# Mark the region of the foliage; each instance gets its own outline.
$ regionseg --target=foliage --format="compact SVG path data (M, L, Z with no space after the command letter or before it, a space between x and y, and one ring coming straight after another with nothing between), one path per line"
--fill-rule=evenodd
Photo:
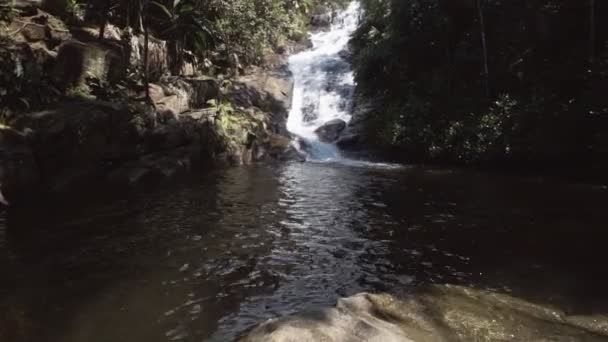
M25 65L22 61L22 51L16 46L14 41L9 38L0 36L0 116L3 122L10 121L14 113L20 112L33 109L37 106L51 102L58 96L58 90L49 84L45 77L41 77L39 69L30 65Z
M535 160L563 158L566 153L574 158L592 155L597 159L608 144L608 102L598 89L608 87L608 24L596 20L608 14L608 4L598 4L593 13L589 7L594 2L569 0L560 2L541 0L524 4L494 0L479 1L393 0L361 0L364 10L363 21L351 41L358 92L366 101L380 98L383 105L374 110L367 124L368 142L384 148L398 148L408 157L428 159L455 160L469 162L502 159ZM482 44L482 32L488 41L486 49ZM485 75L484 64L487 59L489 74ZM594 13L595 22L588 17ZM485 84L489 85L489 96Z
M93 95L91 94L91 90L86 86L76 86L66 89L65 94L68 98L79 99L92 99Z
M200 56L205 56L208 49L215 45L216 36L213 31L212 24L202 13L200 6L196 7L196 1L190 0L173 0L171 5L167 6L159 2L151 2L166 15L166 20L161 21L162 30L161 37L168 39L171 47L172 69L173 73L178 73L183 65L183 50L186 49L191 51Z
M139 32L143 31L143 21L147 22L152 34L168 41L170 48L172 73L178 74L184 61L184 51L191 51L200 60L213 56L227 59L229 55L236 54L244 64L261 63L263 55L283 46L288 39L301 39L305 34L310 14L322 5L328 4L332 7L344 6L350 0L162 0L149 1L109 0L86 0L86 7L91 14L87 16L92 20L104 17L121 27L130 26ZM77 3L82 0L68 0Z
M215 131L222 144L227 151L237 151L239 147L244 145L249 146L258 135L257 133L263 125L263 123L241 111L237 110L229 101L211 99L207 103L216 111L215 122Z
M13 1L9 1L1 3L0 4L0 23L8 21L17 14L18 14L18 10L14 7L14 5Z

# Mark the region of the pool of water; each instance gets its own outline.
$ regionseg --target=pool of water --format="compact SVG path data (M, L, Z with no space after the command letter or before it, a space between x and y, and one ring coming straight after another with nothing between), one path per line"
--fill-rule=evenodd
M333 305L338 298L364 291L406 292L422 284L447 283L492 289L541 303L552 303L574 313L608 313L606 250L608 231L608 189L603 186L584 185L539 178L519 178L468 171L360 163L291 163L280 165L262 165L214 171L148 190L81 193L20 209L0 217L0 340L5 341L230 341L266 319L317 306Z

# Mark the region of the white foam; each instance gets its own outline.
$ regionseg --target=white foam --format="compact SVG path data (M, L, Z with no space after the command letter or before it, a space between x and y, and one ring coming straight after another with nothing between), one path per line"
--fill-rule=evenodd
M290 69L293 74L295 83L292 108L290 112L287 124L288 130L305 141L306 151L310 159L323 161L343 159L336 145L320 142L314 131L328 121L339 119L349 122L351 118L350 109L353 94L354 82L353 73L350 64L341 57L339 53L346 49L351 35L357 28L360 9L359 2L352 2L345 11L339 13L328 31L315 33L310 35L313 45L311 49L292 56L289 61Z

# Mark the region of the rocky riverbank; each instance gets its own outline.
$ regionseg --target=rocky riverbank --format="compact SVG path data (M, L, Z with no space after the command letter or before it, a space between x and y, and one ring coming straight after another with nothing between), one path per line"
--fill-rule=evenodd
M0 52L7 89L1 89L4 102L17 103L16 109L5 110L0 128L0 183L7 198L12 201L22 199L25 192L32 189L63 191L91 181L133 185L148 180L157 180L170 177L184 171L221 165L241 165L269 159L301 159L291 148L291 139L286 129L286 120L291 104L293 81L286 65L286 57L290 53L307 45L289 43L278 53L268 55L263 66L243 68L235 56L217 56L213 59L186 64L180 76L166 76L168 48L166 42L150 37L148 59L151 74L159 75L148 87L149 100L134 67L143 64L144 37L112 26L106 27L104 40L97 39L94 28L70 27L53 15L31 6L8 24ZM17 88L28 96L17 99L10 98Z

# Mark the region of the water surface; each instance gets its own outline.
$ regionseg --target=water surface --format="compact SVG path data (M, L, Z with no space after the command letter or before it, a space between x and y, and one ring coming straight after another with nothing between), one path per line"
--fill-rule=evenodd
M220 170L154 189L101 195L82 194L13 213L0 221L0 335L3 341L228 341L265 319L321 305L333 305L338 298L364 291L406 292L421 284L450 283L492 289L544 304L553 303L573 314L608 313L606 257L608 189L602 187L536 178L518 178L459 170L376 166L369 164L296 163L280 165L266 165Z

